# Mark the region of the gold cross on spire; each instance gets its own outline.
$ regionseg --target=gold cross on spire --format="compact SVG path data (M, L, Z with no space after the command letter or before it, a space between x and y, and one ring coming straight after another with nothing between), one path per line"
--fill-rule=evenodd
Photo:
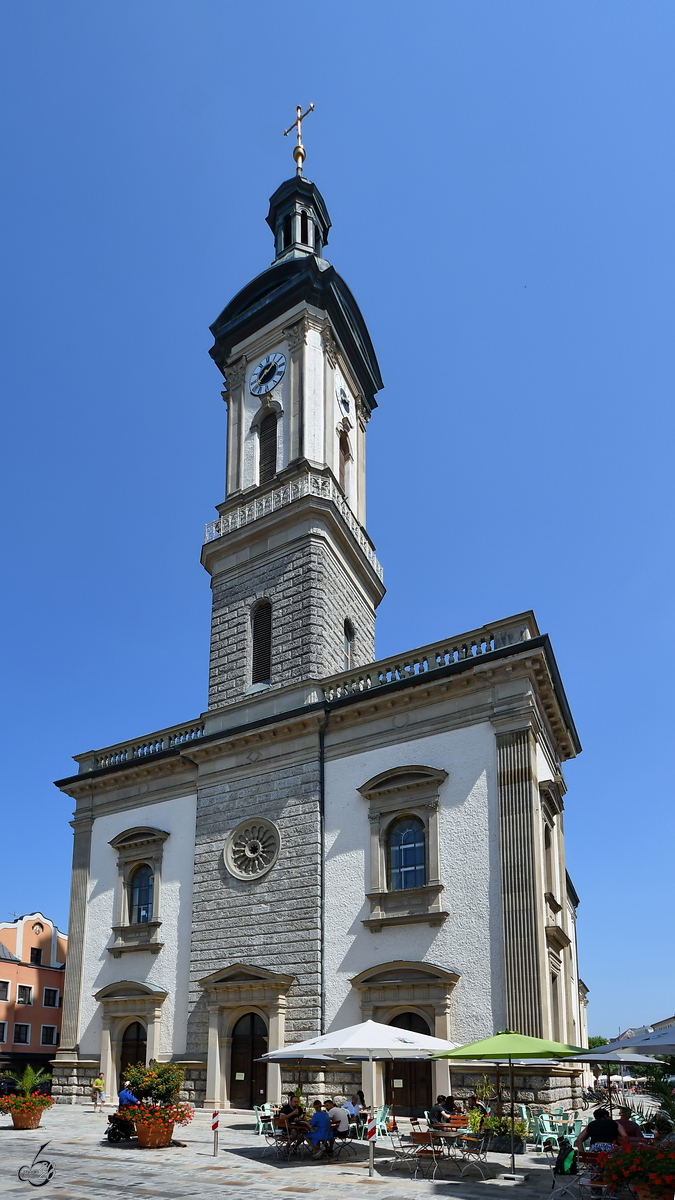
M296 163L296 174L302 177L303 171L303 164L306 156L304 146L302 142L302 122L314 109L314 105L312 102L304 114L300 105L296 108L297 115L296 119L290 127L283 132L285 137L295 128L297 128L297 143L293 151L293 156Z

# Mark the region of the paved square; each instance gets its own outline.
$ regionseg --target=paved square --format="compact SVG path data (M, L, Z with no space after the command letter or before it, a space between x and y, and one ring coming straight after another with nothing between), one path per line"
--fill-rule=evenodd
M57 1105L46 1113L38 1131L15 1131L8 1116L0 1115L0 1198L38 1196L67 1200L121 1200L125 1197L196 1198L267 1200L274 1196L317 1195L350 1200L428 1200L455 1195L465 1200L478 1200L514 1185L494 1179L481 1181L474 1171L462 1178L446 1167L433 1181L411 1179L407 1168L399 1166L390 1171L387 1161L393 1158L388 1140L379 1141L376 1156L377 1178L367 1177L367 1146L357 1142L359 1156L334 1163L324 1160L278 1160L254 1131L254 1121L240 1114L220 1114L219 1155L214 1160L210 1113L199 1109L192 1124L176 1132L176 1138L186 1145L159 1150L141 1150L135 1141L111 1145L104 1136L108 1118L89 1109ZM518 1157L519 1168L529 1175L525 1184L515 1186L521 1200L544 1200L551 1188L550 1170L544 1157L533 1154ZM50 1141L43 1155L55 1165L53 1180L38 1190L18 1179L18 1168L30 1162L41 1144ZM506 1170L508 1160L503 1155L490 1155L491 1172Z

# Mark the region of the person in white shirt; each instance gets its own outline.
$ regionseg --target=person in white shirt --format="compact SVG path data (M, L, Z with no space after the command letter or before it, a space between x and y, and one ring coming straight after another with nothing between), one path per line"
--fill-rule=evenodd
M349 1128L349 1113L342 1107L337 1106L332 1100L326 1100L324 1106L328 1112L330 1118L331 1126L336 1134L341 1135L347 1135Z
M364 1107L361 1103L357 1094L353 1094L349 1102L345 1102L341 1105L350 1116L356 1117L363 1111L365 1111Z

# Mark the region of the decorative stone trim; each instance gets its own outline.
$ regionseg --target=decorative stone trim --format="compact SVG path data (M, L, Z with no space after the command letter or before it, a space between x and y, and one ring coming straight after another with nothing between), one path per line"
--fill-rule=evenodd
M276 863L280 850L281 840L278 828L274 823L263 817L256 817L241 823L229 833L223 851L223 859L227 869L235 878L248 881L255 881L269 872Z

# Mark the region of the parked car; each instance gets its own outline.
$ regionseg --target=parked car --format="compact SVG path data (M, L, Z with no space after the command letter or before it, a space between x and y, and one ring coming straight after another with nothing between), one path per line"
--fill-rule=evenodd
M0 1096L5 1096L18 1094L18 1087L14 1081L0 1078Z

